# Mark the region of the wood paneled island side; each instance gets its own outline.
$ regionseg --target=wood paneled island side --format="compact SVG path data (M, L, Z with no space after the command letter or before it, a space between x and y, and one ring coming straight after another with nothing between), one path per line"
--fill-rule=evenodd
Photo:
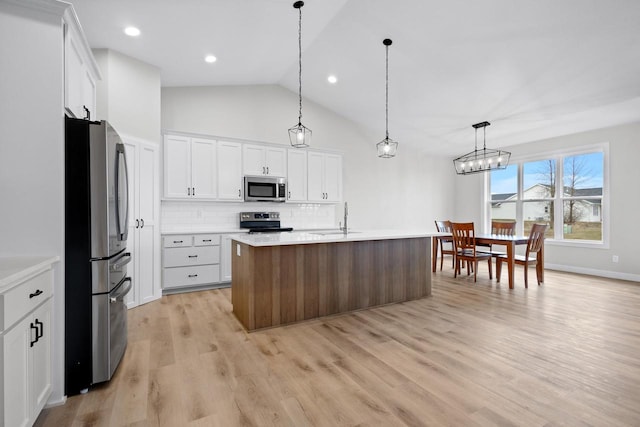
M236 235L232 243L232 301L234 314L249 331L387 304L422 298L431 295L431 233L386 232L376 231L345 235L340 234L326 235L310 233L289 233Z

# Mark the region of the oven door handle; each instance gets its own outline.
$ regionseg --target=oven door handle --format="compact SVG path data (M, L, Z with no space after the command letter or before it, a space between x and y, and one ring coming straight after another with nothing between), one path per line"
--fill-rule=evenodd
M109 297L110 303L116 303L119 299L123 299L130 291L132 287L132 279L129 277L125 277L119 287L117 291L114 295Z
M116 261L111 265L111 269L115 271L119 270L122 267L132 261L131 253L126 252Z

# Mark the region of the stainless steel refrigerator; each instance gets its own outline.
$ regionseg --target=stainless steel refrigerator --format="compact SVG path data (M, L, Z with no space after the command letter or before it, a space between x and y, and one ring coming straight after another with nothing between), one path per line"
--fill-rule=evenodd
M127 309L123 298L131 290L131 280L127 275L127 265L131 260L131 254L127 250L128 212L128 185L127 166L124 146L116 131L105 121L91 121L65 117L65 391L68 396L86 391L93 384L110 380L123 356L127 345Z

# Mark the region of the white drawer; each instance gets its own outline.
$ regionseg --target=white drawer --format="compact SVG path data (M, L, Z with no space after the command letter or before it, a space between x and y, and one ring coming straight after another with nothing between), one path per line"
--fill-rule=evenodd
M220 261L220 246L191 246L193 247L179 248L165 248L163 252L164 256L164 261L163 265L165 268L170 267L210 264L218 264Z
M209 265L182 267L164 268L163 288L170 288L194 286L212 283L216 283L220 281L220 268L218 263L213 265Z
M164 236L163 241L163 245L165 248L180 247L185 247L192 246L193 242L193 235L173 235L171 236Z
M220 245L220 235L212 234L204 234L200 235L194 235L194 246L207 246Z
M6 330L22 317L31 311L42 302L51 297L52 293L53 273L51 269L36 276L0 295L0 310L2 314L0 317L0 330Z

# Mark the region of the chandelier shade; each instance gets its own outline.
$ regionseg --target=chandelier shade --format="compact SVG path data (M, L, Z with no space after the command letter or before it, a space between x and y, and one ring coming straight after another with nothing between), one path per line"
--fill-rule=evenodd
M388 79L389 71L388 63L389 47L392 43L392 39L384 39L382 44L385 46L386 56L385 64L386 66L385 83L385 138L381 142L377 143L377 155L381 158L391 158L396 156L397 152L398 142L395 141L389 138L388 123Z
M296 1L292 6L299 11L298 49L299 79L299 112L298 123L288 130L291 147L302 148L309 147L312 135L312 131L301 123L302 115L302 68L301 45L302 8L304 5L304 1Z
M511 153L504 150L486 148L486 128L490 123L486 121L472 125L475 129L475 147L474 151L468 153L458 157L453 161L456 173L460 175L465 175L490 171L493 170L505 169L508 165L510 159ZM479 128L483 128L483 149L477 149L477 132Z

